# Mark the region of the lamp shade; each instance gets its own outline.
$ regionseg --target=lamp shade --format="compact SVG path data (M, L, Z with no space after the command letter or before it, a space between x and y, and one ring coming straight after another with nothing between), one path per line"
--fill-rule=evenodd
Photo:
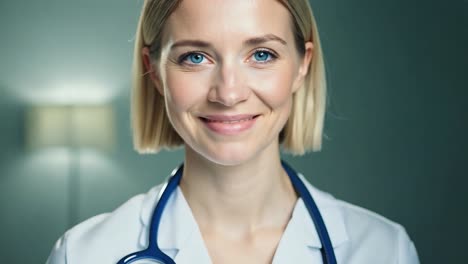
M27 145L32 148L57 147L65 147L92 148L106 150L113 148L115 141L115 119L113 109L110 105L79 105L67 106L60 105L56 106L34 106L29 109L26 119L26 137Z

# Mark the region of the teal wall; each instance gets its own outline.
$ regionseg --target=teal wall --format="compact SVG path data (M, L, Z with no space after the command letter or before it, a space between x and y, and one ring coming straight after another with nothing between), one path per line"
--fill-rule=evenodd
M441 1L373 0L322 1L312 0L320 30L326 58L329 81L329 102L323 151L298 158L284 156L315 185L342 199L370 209L404 225L417 247L422 263L461 263L468 234L467 155L467 114L465 101L468 95L466 88L468 5L464 0ZM80 90L99 92L112 103L117 115L117 145L113 152L78 151L80 184L77 221L111 210L135 194L145 191L162 180L182 159L182 151L164 152L157 155L139 156L132 150L129 120L129 92L133 37L141 1L90 0L76 1L1 1L0 6L0 181L0 256L4 263L43 263L56 239L68 228L68 176L71 159L68 150L30 151L24 145L24 114L30 105L52 98L62 89L70 97L80 97Z

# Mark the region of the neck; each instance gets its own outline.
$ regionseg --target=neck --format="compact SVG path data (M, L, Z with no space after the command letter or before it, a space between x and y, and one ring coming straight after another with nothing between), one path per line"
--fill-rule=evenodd
M238 165L230 166L219 165L204 158L194 151L186 147L186 159L184 167L184 172L180 186L198 224L202 230L228 232L234 234L242 234L251 233L258 229L267 228L284 227L289 220L293 208L297 200L297 196L286 173L282 167L278 148L274 151L265 151L253 159Z

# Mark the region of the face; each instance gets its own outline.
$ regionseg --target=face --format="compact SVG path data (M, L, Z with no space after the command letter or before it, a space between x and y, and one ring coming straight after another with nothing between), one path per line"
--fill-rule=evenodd
M301 85L310 61L312 44L306 43L306 56L299 55L295 45L292 22L288 10L276 0L185 0L170 16L165 26L160 59L152 65L155 72L153 79L160 93L164 96L168 115L173 126L185 143L187 153L191 153L221 165L237 165L269 152L277 151L279 147L278 136L289 117L293 94Z

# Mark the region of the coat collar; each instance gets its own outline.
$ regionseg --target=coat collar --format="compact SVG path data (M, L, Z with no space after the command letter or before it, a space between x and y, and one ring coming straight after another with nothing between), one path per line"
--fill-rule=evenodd
M196 259L209 259L201 237L200 231L189 206L183 195L179 186L171 196L161 219L158 241L159 247L163 250L174 250L181 253L184 248L191 248L190 252L199 252L195 254L202 254ZM321 213L329 234L334 249L348 240L348 235L346 227L339 203L333 196L318 189L313 186L307 181L303 175L299 174L299 176L306 186L316 203ZM293 240L296 245L305 245L309 247L318 249L322 247L318 234L306 208L301 198L299 198L294 209L292 216L282 239L285 240L289 237ZM148 239L148 229L155 204L162 184L151 189L147 194L143 202L140 217L141 222L143 226L140 236L140 243L142 247L146 247Z
M306 178L301 173L299 176L306 186L318 207L330 237L334 249L348 240L348 234L346 228L339 201L337 200L331 195L316 188L308 182ZM318 248L322 247L316 228L302 199L299 199L292 216L291 221L297 221L297 224L293 223L292 226L298 229L293 233L298 237L302 237L304 243L311 247Z
M201 233L188 204L181 190L178 186L169 199L162 215L159 229L158 244L160 249L171 256L176 263L193 263L195 258L197 263L211 263L210 257L203 241ZM141 230L139 241L142 248L146 248L148 244L148 239L149 227L156 200L161 189L158 185L155 190L151 190L143 203L140 217L143 227Z

